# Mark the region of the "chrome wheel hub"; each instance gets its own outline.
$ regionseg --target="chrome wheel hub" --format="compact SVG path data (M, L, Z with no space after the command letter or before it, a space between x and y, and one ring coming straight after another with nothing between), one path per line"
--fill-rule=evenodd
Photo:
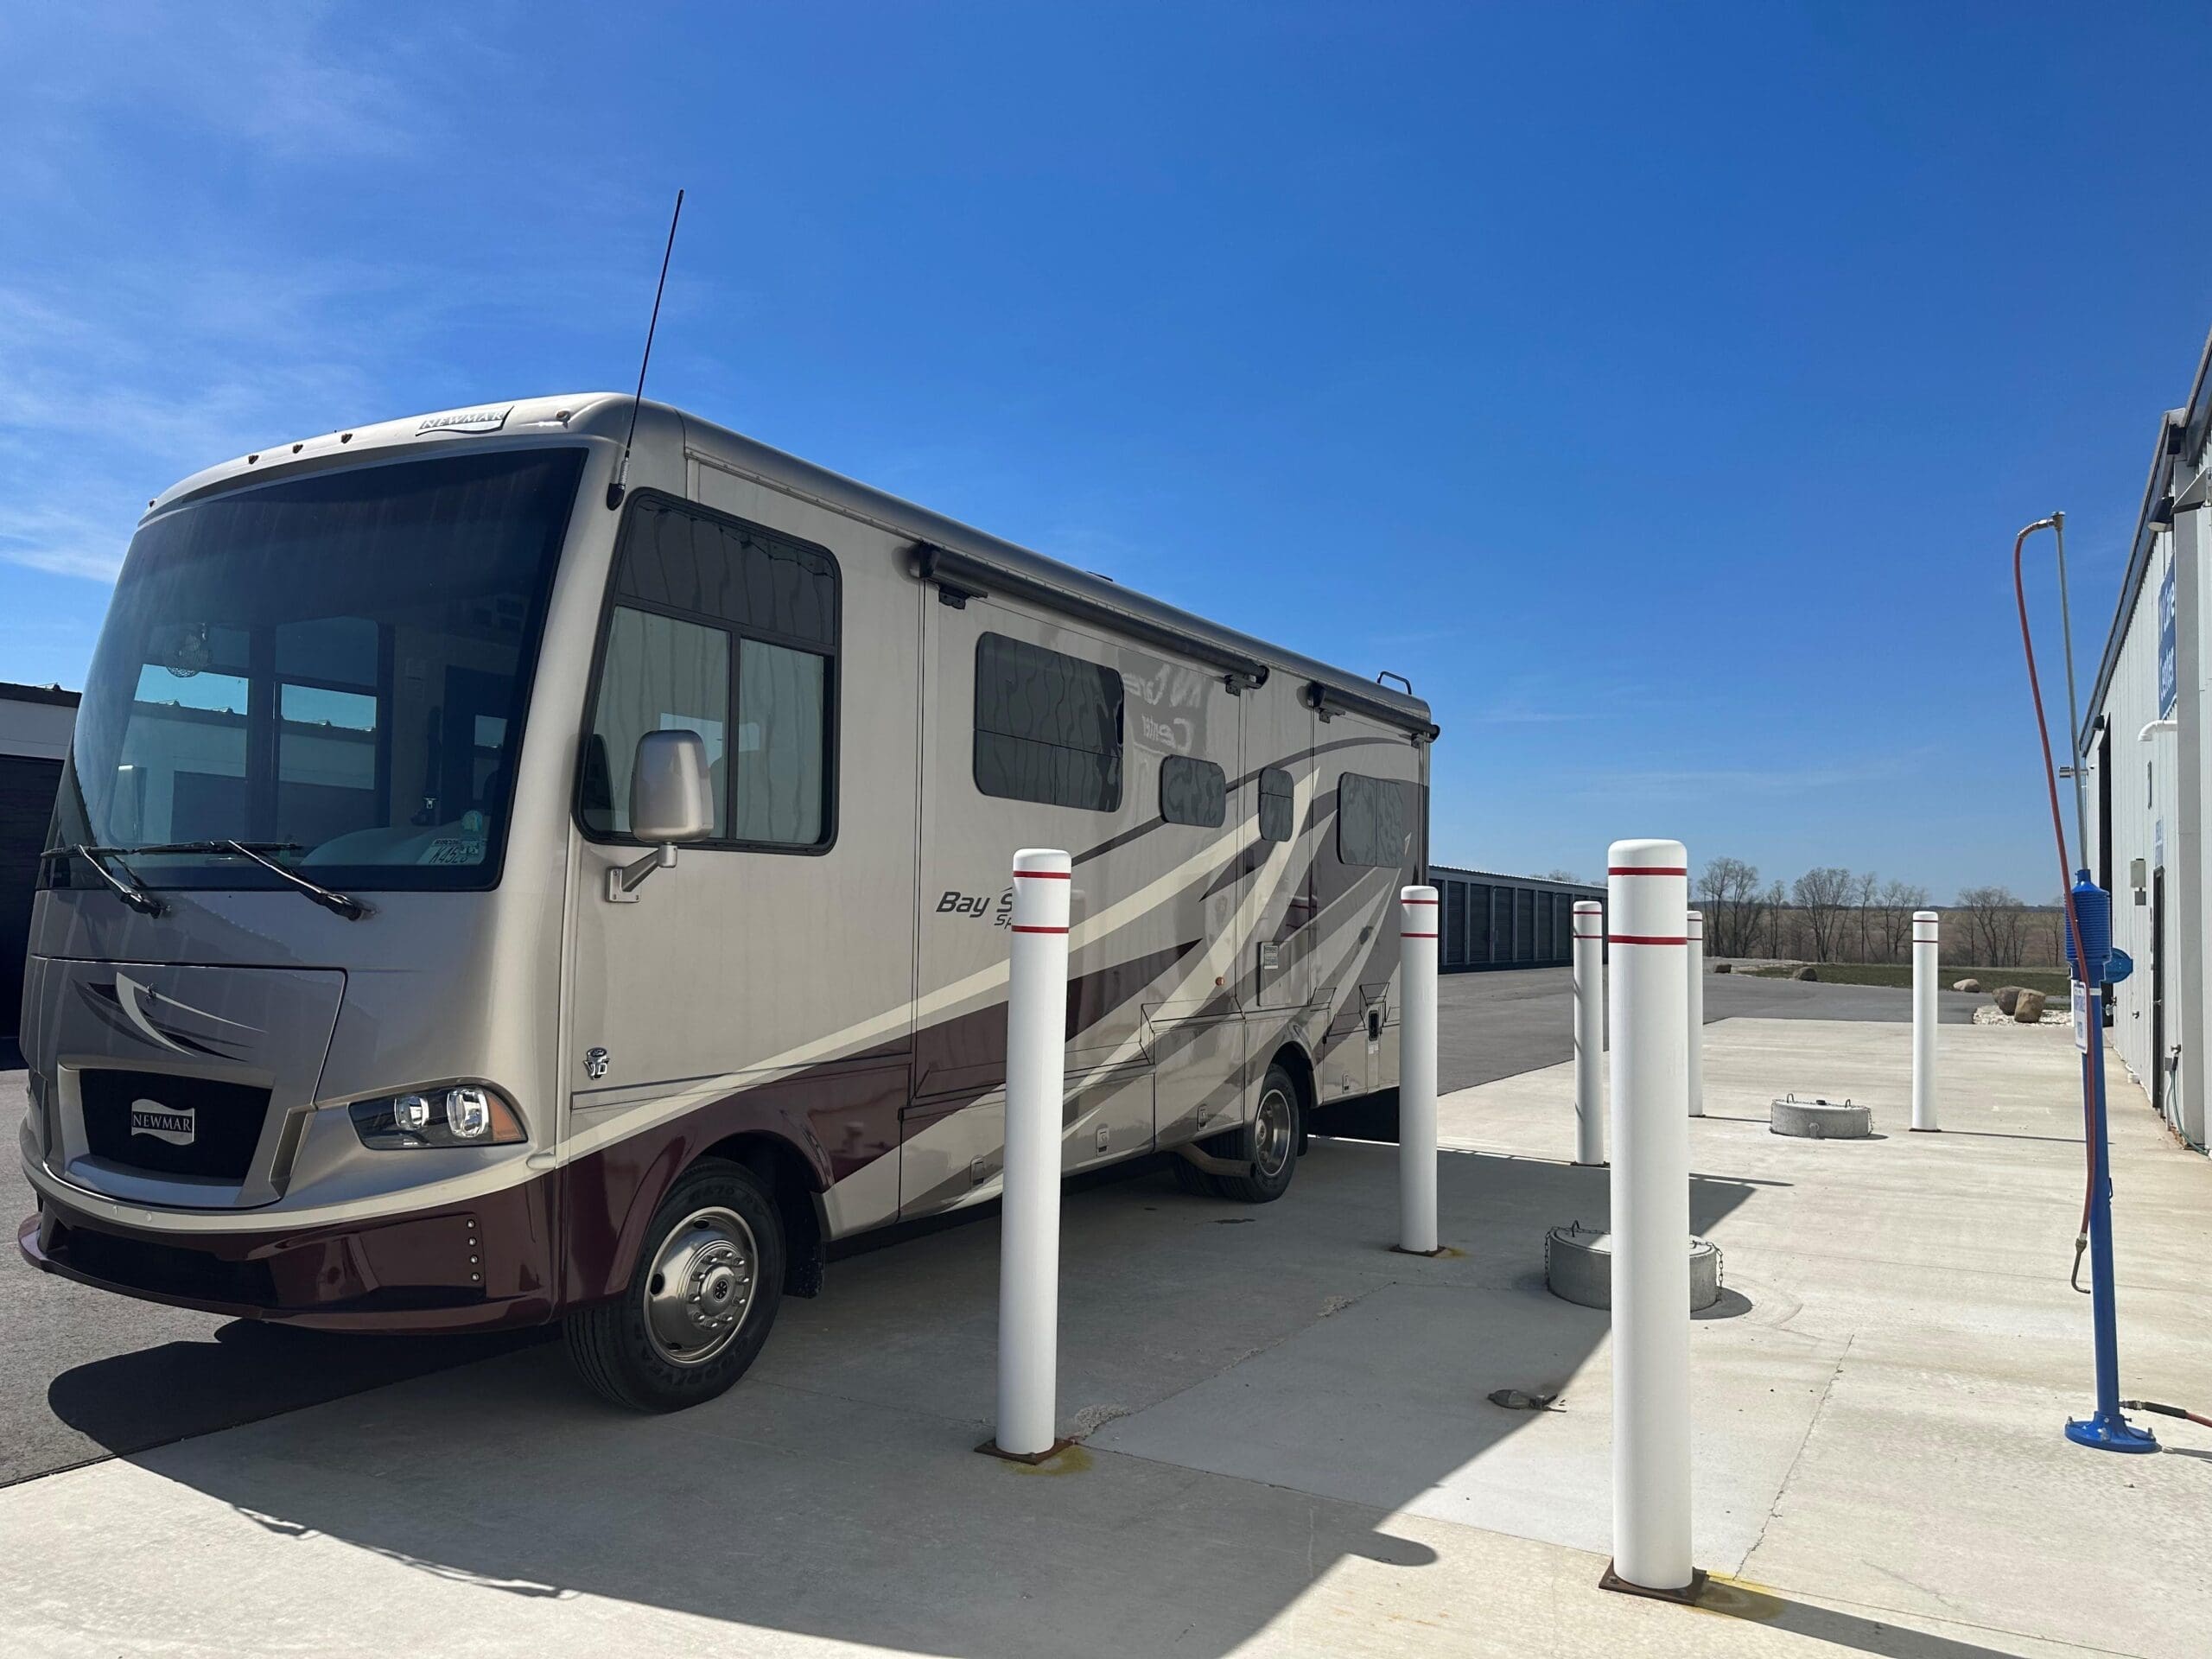
M658 1357L677 1365L698 1365L714 1358L734 1340L753 1299L758 1261L757 1241L745 1220L731 1209L717 1206L693 1211L667 1234L654 1260L642 1300L646 1331Z
M1286 1092L1277 1089L1267 1091L1259 1101L1254 1125L1254 1162L1262 1177L1271 1179L1282 1173L1294 1151L1294 1109Z

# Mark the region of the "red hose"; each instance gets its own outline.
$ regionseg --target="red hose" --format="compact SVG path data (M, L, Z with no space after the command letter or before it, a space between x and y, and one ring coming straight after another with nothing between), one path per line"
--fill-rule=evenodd
M2087 962L2072 890L2074 875L2068 857L2054 763L2032 645L2022 567L2022 551L2026 536L2052 522L2045 519L2024 528L2016 537L2012 563L2018 615L2046 777L2052 823L2062 877L2061 889L2077 969ZM2076 1243L2076 1271L2086 1243L2094 1188L2098 1175L2098 1144L2089 1092L2085 1085L2083 1106L2087 1166L2082 1217Z

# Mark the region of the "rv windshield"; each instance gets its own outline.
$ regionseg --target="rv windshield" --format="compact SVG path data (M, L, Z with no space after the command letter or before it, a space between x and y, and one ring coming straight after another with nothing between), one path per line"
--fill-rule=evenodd
M582 466L580 449L537 448L350 467L188 504L143 526L131 543L92 667L57 810L56 842L118 849L146 887L244 887L287 885L251 859L178 844L245 841L324 885L372 889L488 887L497 880L526 702L548 591ZM45 879L56 886L99 886L81 859L49 859Z

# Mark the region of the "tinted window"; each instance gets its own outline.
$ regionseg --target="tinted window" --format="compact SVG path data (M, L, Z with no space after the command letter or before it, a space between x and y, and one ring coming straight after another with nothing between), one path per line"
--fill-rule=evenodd
M1262 770L1259 779L1258 806L1258 828L1262 839L1277 842L1289 842L1294 836L1294 784L1289 771L1273 767Z
M735 809L738 839L810 845L822 839L827 746L824 725L826 658L811 653L747 639L739 641L740 677L735 764Z
M973 773L979 791L988 796L1106 811L1118 810L1122 791L1122 682L1117 671L1001 635L986 632L977 642Z
M715 790L714 838L728 837L727 734L732 638L725 632L673 617L619 605L610 620L584 779L583 815L588 826L603 833L626 835L629 830L630 779L639 738L656 730L691 730L702 737Z
M777 637L833 652L838 643L838 587L835 563L825 550L741 521L715 516L657 497L639 499L626 527L617 591L653 606L718 620L751 635Z
M1226 811L1226 779L1222 768L1208 760L1174 754L1163 759L1160 772L1160 812L1166 822L1214 829L1224 824Z
M60 808L60 839L143 849L235 839L270 843L270 855L339 888L486 887L497 874L544 601L572 505L582 458L575 449L524 448L354 467L237 490L170 511L143 525L133 541L88 679ZM141 853L130 867L150 887L253 887L277 880L238 857L189 850ZM52 879L81 886L97 877L55 861Z
M1347 772L1341 776L1338 788L1338 856L1345 865L1393 868L1402 865L1408 854L1411 817L1407 800L1407 785Z
M592 727L580 775L580 812L587 827L603 834L627 835L628 785L638 740L651 730L696 730L705 743L715 792L715 840L751 847L808 848L826 845L833 829L834 683L840 630L838 570L828 551L758 526L659 498L633 496L620 558Z

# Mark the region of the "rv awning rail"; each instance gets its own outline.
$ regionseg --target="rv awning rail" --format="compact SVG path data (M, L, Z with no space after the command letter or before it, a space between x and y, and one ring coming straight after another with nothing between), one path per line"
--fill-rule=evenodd
M1307 682L1302 695L1306 703L1319 714L1353 713L1409 730L1416 735L1433 742L1441 730L1433 721L1425 722L1409 718L1403 707L1378 684L1374 696L1317 679Z
M1074 619L1099 624L1133 639L1185 655L1220 671L1242 685L1257 687L1266 683L1271 671L1267 662L1118 600L926 542L917 542L911 556L911 568L916 579L932 582L956 601L1001 595L1022 598ZM1102 585L1111 586L1103 578L1093 578Z

